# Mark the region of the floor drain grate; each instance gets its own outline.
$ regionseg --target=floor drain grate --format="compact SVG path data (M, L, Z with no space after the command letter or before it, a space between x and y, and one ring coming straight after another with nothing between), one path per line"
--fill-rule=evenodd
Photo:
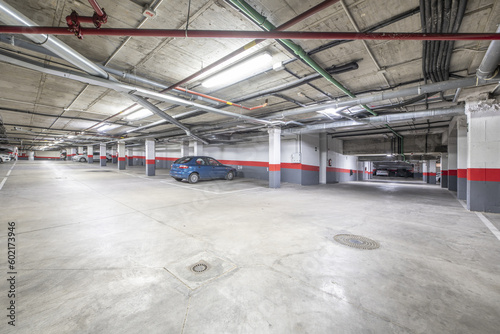
M205 262L203 261L201 261L197 263L190 267L191 271L195 273L202 273L208 270L209 269L209 265Z
M380 247L380 244L377 242L368 238L362 236L347 234L341 234L333 236L335 237L333 238L338 242L344 245L346 245L350 247L361 249L376 249Z

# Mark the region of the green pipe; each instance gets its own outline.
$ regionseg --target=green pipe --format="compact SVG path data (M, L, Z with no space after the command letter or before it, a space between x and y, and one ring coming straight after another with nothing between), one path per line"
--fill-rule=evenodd
M281 42L294 51L294 53L308 64L312 68L340 90L351 98L355 98L356 96L340 83L336 80L314 60L308 55L304 49L292 41L287 39L280 39ZM254 20L258 24L268 31L274 30L277 28L264 17L243 0L228 0L234 5ZM378 115L366 105L362 105L362 107L376 117Z

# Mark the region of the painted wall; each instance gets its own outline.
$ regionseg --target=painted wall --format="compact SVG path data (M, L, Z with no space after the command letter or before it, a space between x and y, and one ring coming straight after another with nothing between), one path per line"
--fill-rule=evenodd
M343 155L343 141L329 137L328 140L328 151L327 158L329 163L327 169L327 183L333 183L355 181L358 179L358 175L357 156L351 156Z
M56 151L35 151L35 156L34 154L35 160L60 160L60 151L58 150Z

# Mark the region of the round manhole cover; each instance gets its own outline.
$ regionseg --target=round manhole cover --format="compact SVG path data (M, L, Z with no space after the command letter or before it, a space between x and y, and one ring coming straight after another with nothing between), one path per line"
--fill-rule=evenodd
M341 234L333 236L335 237L333 238L338 242L347 246L360 249L376 249L380 247L380 244L377 242L368 238L362 236L347 234Z
M208 267L206 264L202 263L198 263L191 267L191 270L196 273L200 273L205 271L209 268Z

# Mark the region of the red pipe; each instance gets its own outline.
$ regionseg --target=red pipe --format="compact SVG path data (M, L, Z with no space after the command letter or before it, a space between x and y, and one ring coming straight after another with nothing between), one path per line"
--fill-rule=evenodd
M103 17L105 14L105 13L96 0L88 0L90 4L99 17Z
M215 30L192 30L188 31L182 30L154 29L117 29L113 28L103 29L81 28L82 35L95 36L130 36L153 37L197 38L252 39L288 39L311 40L319 39L328 40L500 40L500 33L363 33L341 32L318 32L274 31L237 31ZM36 34L59 35L71 35L74 33L63 27L35 27L13 26L0 26L0 33L7 34Z
M241 47L222 58L211 64L176 83L168 87L161 92L166 92L191 80L232 58L240 54L250 48L264 41L264 39L257 39ZM314 14L339 1L340 0L327 0L314 7L292 19L286 22L275 29L275 31L282 31L288 28L310 16Z

